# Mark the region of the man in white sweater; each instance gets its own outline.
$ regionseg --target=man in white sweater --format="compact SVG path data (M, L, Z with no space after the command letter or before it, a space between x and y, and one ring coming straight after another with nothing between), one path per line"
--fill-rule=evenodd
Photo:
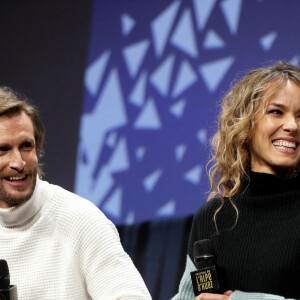
M1 87L0 92L0 259L5 259L8 263L11 276L11 284L17 286L19 300L30 300L34 299L45 300L59 299L64 300L97 299L110 300L117 299L138 300L151 299L143 280L130 259L121 246L117 231L113 224L105 217L101 211L90 202L60 187L41 180L41 171L38 160L41 152L44 138L44 131L36 109L26 101L20 99L16 93L9 88Z

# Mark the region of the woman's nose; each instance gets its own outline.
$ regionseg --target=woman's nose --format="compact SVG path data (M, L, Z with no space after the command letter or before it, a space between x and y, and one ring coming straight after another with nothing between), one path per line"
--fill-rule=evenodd
M300 126L299 121L297 123L297 119L293 116L292 116L285 118L285 122L283 128L284 130L292 132L294 131L298 131L300 129L299 124Z

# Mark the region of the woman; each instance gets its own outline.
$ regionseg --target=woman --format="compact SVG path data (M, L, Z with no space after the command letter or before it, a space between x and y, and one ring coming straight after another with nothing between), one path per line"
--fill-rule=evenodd
M221 276L224 282L223 287L226 292L222 295L205 293L195 299L270 299L300 298L299 276L300 272L300 177L298 173L300 162L300 68L287 63L280 62L274 66L252 70L240 81L234 85L231 91L224 98L217 132L212 140L213 154L209 175L212 191L207 202L195 213L189 242L186 268L179 287L179 292L173 299L189 300L195 298L191 282L190 272L196 270L193 260L193 246L196 240L210 239L214 245L218 267L227 273Z

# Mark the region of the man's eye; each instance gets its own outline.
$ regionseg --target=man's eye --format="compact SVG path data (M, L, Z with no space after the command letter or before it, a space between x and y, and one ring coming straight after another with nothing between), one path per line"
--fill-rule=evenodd
M32 144L30 142L26 142L22 144L22 147L26 149L31 149L32 148Z
M6 146L0 146L0 152L5 152L9 150L10 149Z

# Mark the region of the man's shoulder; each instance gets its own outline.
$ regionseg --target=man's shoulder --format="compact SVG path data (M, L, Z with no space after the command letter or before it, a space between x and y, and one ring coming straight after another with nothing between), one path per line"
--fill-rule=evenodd
M90 201L58 185L51 184L41 180L41 184L48 190L46 202L47 207L51 212L55 218L59 218L70 221L75 218L79 218L82 219L86 218L91 221L94 220L105 220L106 218L100 209L94 204Z

